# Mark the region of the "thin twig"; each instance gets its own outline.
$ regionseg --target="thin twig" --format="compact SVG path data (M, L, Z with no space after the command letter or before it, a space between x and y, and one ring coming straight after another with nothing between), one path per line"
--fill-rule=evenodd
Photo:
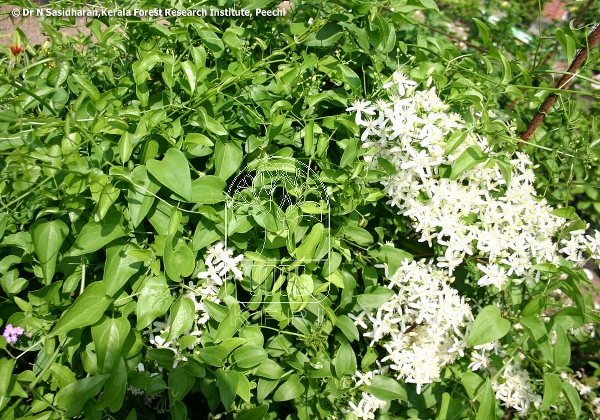
M588 56L588 51L594 48L600 40L600 25L596 24L592 32L587 39L587 44L586 48L580 49L566 72L559 80L556 84L555 87L559 89L567 89L572 82L576 72L578 71ZM534 117L529 124L526 131L520 135L523 141L528 141L533 135L535 131L542 123L547 113L555 103L558 97L558 93L551 93L546 99Z
M596 0L589 0L588 2L578 14L573 22L573 27L577 28L581 22L585 14L593 4ZM555 43L553 48L542 62L541 65L546 65L552 58L557 51L559 47L559 43Z
M585 14L593 4L596 0L589 0L587 4L582 9L578 14L573 22L573 27L577 27L581 22ZM555 42L553 48L544 59L541 63L541 66L547 65L552 58L558 50L560 44L557 42ZM515 106L519 101L518 98L513 101L509 107L509 110L513 110ZM536 73L532 80L532 85L538 79L538 75ZM520 92L525 92L522 88Z

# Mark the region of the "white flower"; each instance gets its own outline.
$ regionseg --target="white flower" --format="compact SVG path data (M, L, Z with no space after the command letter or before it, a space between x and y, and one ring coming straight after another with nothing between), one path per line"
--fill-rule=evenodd
M453 362L458 354L465 354L467 331L473 320L470 308L454 289L448 285L453 281L444 272L422 262L412 261L405 261L389 280L388 287L397 292L390 300L379 307L370 311L364 311L358 315L349 315L355 323L367 331L364 336L372 339L371 346L380 343L388 353L380 360L390 366L399 379L416 384L417 392L421 391L422 386L431 383L439 377L442 367ZM368 383L371 376L358 373L354 376L357 384Z
M407 88L413 88L417 86L417 83L411 80L403 73L399 71L393 73L391 81L383 85L383 88L396 87L399 95L403 98L407 93Z
M538 406L541 402L541 397L532 390L530 382L529 376L526 370L522 369L515 362L506 365L501 380L495 376L492 382L492 387L495 393L497 399L502 401L502 404L506 407L512 407L516 409L520 415L524 415L528 412L531 405Z
M388 98L379 98L374 108L369 101L360 100L347 110L356 112L356 121L362 128L361 139L368 150L364 159L369 166L378 168L378 158L384 158L397 168L397 173L382 183L390 199L388 203L396 208L401 215L411 220L422 241L432 246L436 243L444 247L443 256L437 256L437 267L446 269L450 275L467 258L473 257L489 262L478 266L484 272L478 284L483 287L492 285L502 289L511 282L536 281L539 277L532 268L535 264L557 261L555 238L564 221L553 215L545 200L536 199L534 185L535 177L529 157L524 153L517 153L513 156L497 156L513 165L508 184L497 165L493 165L486 159L451 178L441 175L445 167L452 168L458 158L468 149L479 150L491 157L496 157L486 138L471 132L458 115L446 112L447 107L438 96L434 88L424 91L416 91L417 84L401 72L395 72L389 82L383 85ZM587 253L600 257L600 234L586 236L582 233L571 233L571 240L563 240L561 252L580 265ZM448 140L458 138L459 142L449 147ZM370 118L363 119L362 114L369 112Z
M198 273L198 279L210 279L215 282L219 286L223 284L223 280L221 277L221 272L225 267L225 263L221 262L216 266L211 265L213 264L208 264L207 270L203 272Z
M362 113L370 115L375 115L375 111L374 107L370 107L371 103L372 102L363 100L356 100L351 104L353 105L345 110L349 112L356 111L355 122L358 125L363 123L362 117Z

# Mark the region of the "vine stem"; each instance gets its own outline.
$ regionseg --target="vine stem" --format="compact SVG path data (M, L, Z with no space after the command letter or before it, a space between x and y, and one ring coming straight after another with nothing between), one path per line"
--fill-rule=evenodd
M596 0L589 0L588 2L578 14L573 22L573 27L578 27L581 22L585 14L593 4ZM558 50L559 46L558 41L554 46L552 50L548 54L541 64L546 65L551 60L554 55Z
M555 86L558 89L568 89L569 85L571 84L576 73L587 58L589 50L591 50L597 45L600 40L600 25L596 24L592 32L587 39L587 47L579 50L571 64L564 75L559 80ZM524 141L528 141L533 135L535 131L542 123L547 113L555 103L558 97L558 93L551 93L546 99L536 114L530 122L525 132L521 133L521 139Z

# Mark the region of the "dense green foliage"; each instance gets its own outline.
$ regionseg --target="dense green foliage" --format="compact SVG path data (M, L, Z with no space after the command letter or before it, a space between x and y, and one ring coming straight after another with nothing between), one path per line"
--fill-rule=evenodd
M557 71L540 62L557 40L566 62L584 45L589 28L549 28L529 45L518 45L507 34L520 21L499 2L490 2L457 22L440 13L432 0L297 2L285 17L256 16L255 9L276 10L276 2L262 1L126 2L111 7L126 10L246 9L250 15L230 18L206 16L148 18L104 16L89 20L90 36L62 37L57 28L74 25L74 19L47 18L41 22L50 40L42 46L27 45L26 34L16 31L24 50L15 56L7 47L0 52L0 325L24 328L14 341L0 336L0 418L55 419L82 415L91 419L201 418L270 419L343 418L347 403L366 391L387 403L377 418L488 418L517 415L495 399L490 378L470 370L468 356L445 368L438 379L418 393L414 385L390 375L376 375L369 386L356 386L355 372L376 370L384 349L371 346L352 320L357 313L382 306L393 294L384 281L405 259L433 257L442 248L419 241L416 229L390 205L382 185L395 168L374 169L365 164L359 125L347 110L357 99L377 97L393 72L400 69L423 88L434 87L451 110L462 115L470 131L485 135L498 153L526 152L539 167L535 187L570 222L569 231L586 225L567 206L576 206L587 223L599 223L598 93L592 89L594 64L586 66L528 145L517 138L552 87ZM469 348L503 338L512 360L522 348L534 385L544 402L527 414L533 418L592 416L600 368L597 342L588 338L598 318L590 297L579 292L588 282L583 272L564 259L559 269L543 266L543 281L535 287L516 285L495 291L478 287L475 257L457 268L455 288L473 304L475 318ZM312 206L284 206L280 189L249 206L232 207L238 174L257 172L270 157L284 173L291 157L316 177L311 186L324 193ZM210 270L209 250L226 238L235 255L244 255L242 280L227 279L210 300L200 295L198 275ZM562 374L582 369L594 390L584 399ZM424 22L449 33L447 24L462 25L471 47L425 27ZM492 11L506 14L495 26L486 19ZM491 362L501 373L504 361L498 356ZM56 1L53 9L81 5ZM589 62L598 63L598 50L590 52ZM273 261L283 262L279 278ZM209 317L200 321L200 303Z

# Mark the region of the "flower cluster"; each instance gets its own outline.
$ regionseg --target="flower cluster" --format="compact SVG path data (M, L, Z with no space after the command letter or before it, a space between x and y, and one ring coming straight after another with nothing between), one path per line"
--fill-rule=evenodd
M378 409L382 408L386 405L385 401L380 400L371 394L362 391L361 399L357 405L352 401L349 402L350 412L360 419L375 419L375 413Z
M563 247L558 251L564 254L566 259L575 262L577 266L582 267L585 263L588 255L595 260L600 260L600 232L595 231L593 236L585 234L587 229L570 231L570 238L560 240Z
M18 337L24 333L24 329L21 327L15 327L11 324L7 324L2 335L6 338L7 343L15 343L18 339Z
M205 261L208 270L198 273L198 279L209 279L216 285L221 286L225 278L231 273L233 274L236 279L241 280L243 277L243 273L238 267L240 262L243 258L243 253L235 257L233 255L235 248L225 248L224 242L220 242L207 250L207 257Z
M241 279L243 274L239 267L240 262L243 258L243 254L233 257L234 248L225 248L224 243L219 242L208 249L206 258L204 262L206 270L198 274L199 283L190 282L182 297L193 301L195 309L194 325L184 334L197 337L202 335L202 326L208 322L210 318L205 302L209 301L219 304L218 293L226 278L231 274L237 279ZM157 321L153 323L154 328L148 333L150 343L156 347L172 350L176 354L175 365L179 360L186 361L178 346L177 337L167 342L171 321L169 316L165 322ZM190 344L190 351L195 344Z
M501 380L496 376L492 383L492 387L494 391L496 398L501 401L505 407L512 407L518 411L520 415L526 415L532 404L537 408L541 407L542 397L534 392L531 386L528 372L520 367L516 362L505 365Z
M492 387L495 393L496 398L506 407L512 407L522 416L526 415L532 404L538 409L541 404L541 397L533 391L528 372L519 366L516 360L506 364L501 375L497 375L497 371L492 367L490 367L491 360L490 355L498 356L503 359L507 357L507 354L498 341L495 341L481 345L475 346L471 351L471 362L469 366L473 371L489 368L492 375Z
M480 258L487 263L478 265L483 275L479 281L480 286L506 287L512 277L513 281L534 280L537 273L532 268L535 264L556 261L556 246L553 239L563 223L562 219L551 214L552 209L544 200L535 197L534 176L531 162L526 154L517 153L515 158L493 153L486 139L469 131L458 115L447 112L447 107L437 95L434 88L424 91L416 91L416 83L398 71L386 86L388 98L379 100L374 104L367 101L357 101L347 110L356 112L355 120L362 128L363 147L370 150L365 159L375 168L383 158L396 167L396 173L383 183L391 205L397 208L400 214L412 220L414 229L420 234L420 241L442 245L445 251L437 259L437 267L448 269L450 274L467 257Z
M452 279L443 271L421 262L412 261L404 263L391 277L388 287L398 292L390 300L375 310L364 311L357 316L352 315L356 324L367 330L364 336L371 339L371 345L378 343L386 349L387 354L381 361L388 363L391 370L395 371L397 378L416 385L419 394L423 385L431 383L439 377L442 367L455 361L458 356L464 356L467 334L473 319L469 306L450 285Z
M355 403L352 399L348 403L348 408L341 408L341 411L346 415L350 413L361 419L375 419L375 412L386 405L386 402L379 399L367 392L361 392L359 402ZM353 376L355 394L354 399L358 393L361 386L371 386L373 378L377 375L385 375L389 370L389 366L382 366L378 359L375 361L379 369L363 372L357 370Z

